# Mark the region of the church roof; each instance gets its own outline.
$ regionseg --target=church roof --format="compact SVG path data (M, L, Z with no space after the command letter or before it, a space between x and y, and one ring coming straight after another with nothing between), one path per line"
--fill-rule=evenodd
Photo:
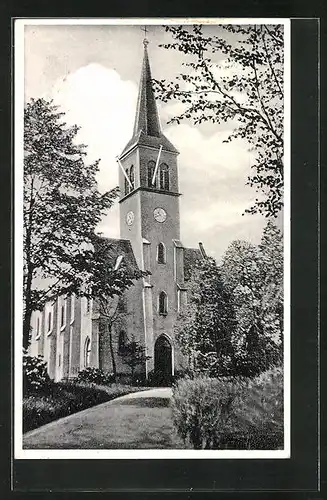
M122 156L135 146L138 145L143 145L158 148L162 145L164 150L167 150L173 152L179 152L164 135L162 132L157 107L152 85L152 78L146 43L144 43L144 55L142 67L136 111L133 133L132 137L125 147L120 156Z
M108 263L114 266L119 256L123 256L123 261L126 265L129 270L137 270L138 266L134 254L130 240L122 239L109 238L100 236L102 237L96 237L100 240L105 241L108 243L107 257L108 255Z
M201 249L193 248L184 248L184 278L186 281L190 279L192 275L192 270L193 270L196 263L202 260L203 260L203 256L200 250Z

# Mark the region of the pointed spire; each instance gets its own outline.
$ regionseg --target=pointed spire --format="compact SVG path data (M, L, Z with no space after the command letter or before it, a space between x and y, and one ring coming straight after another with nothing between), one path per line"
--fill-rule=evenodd
M159 137L161 133L161 128L156 103L151 81L152 78L147 48L148 40L145 38L143 42L144 46L144 54L139 89L133 135L135 136L142 131L147 136Z
M164 150L179 154L178 151L162 132L156 103L151 81L151 71L147 49L148 41L146 37L143 41L144 49L144 54L139 89L134 126L132 137L120 155L121 158L136 145L144 145L160 149L160 145ZM148 31L145 28L145 33Z

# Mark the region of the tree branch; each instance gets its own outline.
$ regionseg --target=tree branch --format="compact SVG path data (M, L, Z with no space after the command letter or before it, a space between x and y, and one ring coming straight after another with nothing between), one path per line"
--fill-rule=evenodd
M264 25L264 28L272 38L278 45L283 46L283 40L282 40L277 37L271 32L267 26L268 25Z
M263 43L265 50L269 66L274 79L280 94L283 98L283 90L282 90L273 67L271 63L270 55L269 54L266 44L265 37L264 33L262 33L262 37Z
M259 101L263 112L266 118L268 124L271 131L275 136L278 141L282 141L282 140L281 136L277 133L272 123L268 114L264 103L259 89L260 84L258 78L255 59L253 57L252 61L252 65L254 72L256 85L255 86Z

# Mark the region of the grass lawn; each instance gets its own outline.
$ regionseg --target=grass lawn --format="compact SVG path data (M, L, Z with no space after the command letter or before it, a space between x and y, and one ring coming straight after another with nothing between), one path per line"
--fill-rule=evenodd
M151 391L132 397L121 398L100 405L52 423L44 427L31 432L24 436L23 445L25 449L182 449L186 447L177 435L173 426L169 389L152 389Z
M88 383L63 382L59 383L53 383L42 393L29 394L23 398L23 433L58 419L113 399L129 393L145 390L146 388L135 387L127 385L115 384L108 386L97 385Z

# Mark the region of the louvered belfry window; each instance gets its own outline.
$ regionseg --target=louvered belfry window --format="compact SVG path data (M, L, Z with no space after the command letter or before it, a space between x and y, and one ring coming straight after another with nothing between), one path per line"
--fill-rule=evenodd
M159 178L160 184L160 189L168 191L169 189L169 168L167 164L163 163L160 167L160 176L159 174L160 180Z
M152 184L152 181L155 169L155 163L154 161L150 161L148 162L147 177L147 183L148 187L156 187L157 183L156 179L155 182L156 183Z

